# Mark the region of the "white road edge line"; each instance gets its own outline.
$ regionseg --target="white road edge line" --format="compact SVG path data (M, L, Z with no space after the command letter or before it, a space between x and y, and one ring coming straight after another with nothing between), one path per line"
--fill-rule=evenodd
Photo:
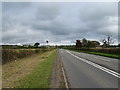
M62 68L63 76L65 81L65 85L67 89L68 87L68 85L67 80L65 74L63 67Z
M116 72L106 68L97 64L87 60L79 57L71 53L67 50L66 52L67 52L71 55L79 59L84 62L86 62L86 63L91 65L97 68L110 74L118 78L120 78L120 74Z

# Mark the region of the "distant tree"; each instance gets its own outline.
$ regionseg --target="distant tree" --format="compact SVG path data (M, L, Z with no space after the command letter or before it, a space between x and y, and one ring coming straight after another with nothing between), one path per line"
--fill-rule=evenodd
M118 47L120 47L120 43L119 42Z
M92 46L95 47L100 45L101 44L97 41L90 41L92 42Z
M92 41L88 40L87 45L87 47L95 47L101 44L97 41Z
M36 48L41 44L37 42L34 44L34 48L35 46Z
M106 47L111 46L109 45L114 43L112 36L113 35L108 35L107 38L102 39L101 42L102 42L104 47Z
M93 47L92 42L93 41L88 40L87 43L87 45L85 46L89 47Z
M112 35L108 35L107 38L107 44L109 45L113 43L114 43L112 37Z
M30 45L28 45L28 48L34 48L34 46Z
M88 42L86 38L83 38L82 41L82 45L83 47L87 47L88 45L87 46Z
M101 44L97 41L91 41L84 38L83 40L82 38L82 46L85 47L95 47Z
M28 45L28 48L31 48L31 45Z

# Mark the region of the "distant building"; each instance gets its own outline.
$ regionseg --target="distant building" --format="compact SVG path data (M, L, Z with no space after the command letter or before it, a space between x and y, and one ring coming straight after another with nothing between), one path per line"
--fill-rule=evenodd
M82 47L82 44L80 40L76 40L76 47Z
M25 44L24 43L23 47L29 47L29 45Z

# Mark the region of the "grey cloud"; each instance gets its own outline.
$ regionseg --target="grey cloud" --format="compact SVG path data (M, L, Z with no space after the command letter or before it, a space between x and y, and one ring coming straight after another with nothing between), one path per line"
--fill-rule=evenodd
M36 14L36 17L39 21L39 19L42 20L52 20L56 18L58 16L59 12L59 8L51 5L49 6L45 6L39 7Z
M14 11L18 11L18 12L22 10L24 7L24 9L30 6L31 3L27 2L20 2L22 3L14 2L3 2L2 4L3 8L2 8L4 11L9 10L7 11L11 10L11 12ZM22 9L21 10L21 8L22 8Z
M117 28L116 30L117 24L117 3L27 3L4 3L3 8L3 43L17 43L34 42L38 41L44 43L46 39L48 39L52 42L56 43L61 42L69 42L73 43L76 39L80 39L85 38L98 40L102 37L104 37L109 34L113 35L114 38L117 39Z
M67 29L69 28L62 23L54 21L46 22L47 21L43 22L39 22L38 24L33 24L32 27L33 29L38 30L46 31L56 35L65 35L70 34L67 32L71 29Z
M89 3L88 7L86 3L86 5L83 5L82 9L80 9L80 15L79 19L87 24L88 27L92 29L91 30L97 31L103 29L103 27L109 27L111 25L115 25L117 21L113 22L114 21L110 22L111 17L112 18L114 18L118 16L117 10L118 12L117 5L116 3Z
M118 14L117 15L118 6L117 8L117 3L110 3L112 2L107 3L103 2L105 3L101 3L97 2L99 3L91 3L83 5L82 9L80 9L80 19L84 21L89 21L94 20L92 21L96 20L94 21L98 20L96 21L106 18L108 16L117 16Z

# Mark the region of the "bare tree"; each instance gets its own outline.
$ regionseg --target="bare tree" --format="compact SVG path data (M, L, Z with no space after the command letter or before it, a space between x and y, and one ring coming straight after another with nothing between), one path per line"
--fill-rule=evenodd
M112 39L112 35L108 35L107 38L102 39L101 41L103 44L103 46L111 46L109 45L114 43L113 37Z
M107 40L107 44L109 45L113 43L112 35L108 35Z

